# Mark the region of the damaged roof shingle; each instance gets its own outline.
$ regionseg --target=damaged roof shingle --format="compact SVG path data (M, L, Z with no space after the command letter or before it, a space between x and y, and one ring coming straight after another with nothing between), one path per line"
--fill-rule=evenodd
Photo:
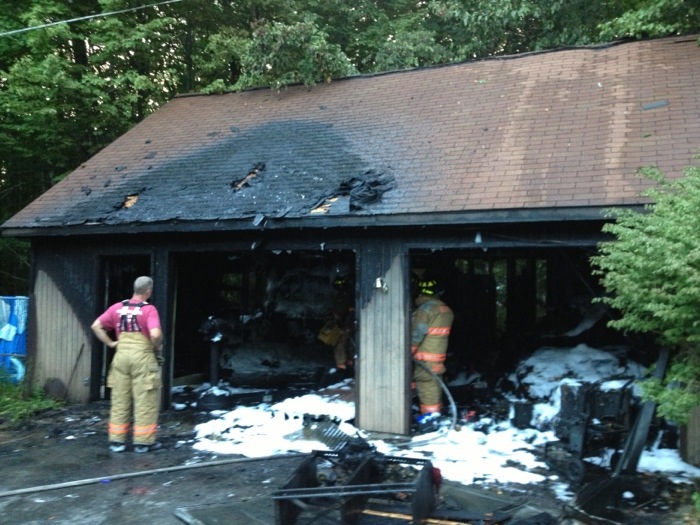
M259 162L254 165L251 170L247 173L245 177L235 180L231 183L231 187L236 191L241 189L243 186L250 185L258 176L265 168L265 162Z
M394 176L390 174L378 174L373 170L369 170L362 174L340 182L339 186L329 195L323 197L321 201L313 207L312 212L325 211L329 211L332 204L340 200L347 204L347 211L357 211L365 209L369 207L373 204L380 201L384 193L393 189L396 187L396 181ZM346 199L338 199L342 197L346 197Z

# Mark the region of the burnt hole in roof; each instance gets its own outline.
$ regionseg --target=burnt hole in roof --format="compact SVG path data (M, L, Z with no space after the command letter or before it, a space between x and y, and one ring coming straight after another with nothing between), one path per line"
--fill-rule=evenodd
M146 188L142 188L134 192L128 193L124 198L118 205L113 207L118 210L121 209L128 209L132 207L136 204L139 199L139 196L144 192Z
M90 195L90 194L92 191L90 187L86 186L82 186L81 189L82 192L86 195Z
M231 182L231 186L235 192L248 185L252 184L257 178L265 169L265 162L258 162L253 166L243 178L235 180Z
M124 208L130 208L134 205L135 205L138 200L138 195L128 195L125 199L122 206Z
M332 194L326 196L312 209L312 213L325 213L361 210L374 203L381 201L383 194L395 188L397 184L394 175L382 173L374 169L370 169L359 175L342 180Z
M380 201L384 193L397 187L394 175L378 173L374 168L357 177L341 182L340 189L343 195L349 195L351 198L351 209L354 207L360 208L365 205Z
M325 199L311 210L310 213L315 214L345 214L350 212L350 200L348 196L333 196Z

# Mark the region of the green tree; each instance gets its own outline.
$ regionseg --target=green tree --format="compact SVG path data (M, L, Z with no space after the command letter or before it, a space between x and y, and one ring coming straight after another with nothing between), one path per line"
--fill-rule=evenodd
M119 17L56 25L25 33L22 45L15 46L15 56L0 73L0 91L2 98L0 116L0 136L3 140L3 150L0 156L0 191L7 191L9 199L3 202L0 216L20 209L68 172L133 125L176 92L175 76L179 60L170 50L169 40L175 21L159 14L151 20L129 20L129 24ZM125 6L118 2L77 1L69 3L45 1L33 3L21 18L30 26L54 20L64 20Z
M360 2L346 2L342 0L307 0L300 2L306 19L312 21L328 35L329 42L337 43L359 72L366 73L394 70L452 62L455 58L450 49L449 39L444 36L455 29L456 20L446 20L433 16L429 3L403 0ZM445 22L450 29L445 29Z
M619 3L623 8L622 12L600 22L599 27L599 38L603 41L615 40L624 37L640 38L645 37L657 37L675 34L687 34L697 32L700 28L700 6L695 0L627 0Z
M55 0L36 0L25 4L5 1L0 16L0 30L11 31L24 27L45 26L41 29L1 37L0 106L0 219L4 221L38 196L89 157L124 132L176 92L176 84L171 80L176 74L178 61L168 42L179 22L152 8L149 17L137 15L120 18L99 18L69 23L54 23L127 7L128 3L109 0L75 0L69 3ZM29 274L25 245L3 239L0 245L0 293L16 293L17 279L25 284ZM11 280L10 274L20 268L25 274Z
M337 44L329 43L327 35L317 28L313 22L300 22L290 25L279 22L267 23L261 22L253 31L253 37L248 46L242 64L243 73L236 86L240 89L257 86L266 85L279 89L284 86L297 83L309 85L356 73L356 69Z
M666 345L674 351L669 368L663 381L651 380L644 382L645 394L659 403L659 413L671 420L681 423L685 422L692 408L700 405L700 213L700 167L688 167L683 178L669 181L657 168L646 168L642 172L656 184L643 194L651 200L644 212L621 210L615 211L615 221L604 226L604 231L613 235L615 240L600 245L600 254L592 259L595 274L600 275L607 294L602 300L621 313L621 318L609 322L612 327L624 331L653 335L661 345Z

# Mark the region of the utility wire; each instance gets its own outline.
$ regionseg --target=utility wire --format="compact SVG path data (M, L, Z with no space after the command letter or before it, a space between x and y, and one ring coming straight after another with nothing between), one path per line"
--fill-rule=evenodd
M184 1L182 0L168 0L152 4L115 11L84 16L40 25L4 32L0 33L0 37L16 34L38 29L41 29L66 23L66 24L74 22L115 15L130 12L136 11L159 6Z

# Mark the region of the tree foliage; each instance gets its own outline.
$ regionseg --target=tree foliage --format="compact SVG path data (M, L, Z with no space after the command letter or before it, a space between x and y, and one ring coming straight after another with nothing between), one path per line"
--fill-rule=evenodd
M241 64L242 74L235 87L242 88L268 85L278 89L287 85L301 83L309 86L324 81L329 82L334 78L348 76L358 72L337 44L329 43L327 34L322 31L312 22L299 22L292 24L285 24L281 22L274 22L270 24L260 21L255 26Z
M696 2L685 0L627 0L621 3L623 9L613 17L599 23L599 31L600 39L604 41L627 37L639 38L646 37L656 37L674 34L685 34L697 32L699 28L700 10L700 5Z
M622 37L659 36L700 31L700 14L696 0L490 0L356 0L185 0L169 3L134 0L0 0L0 220L4 221L77 166L178 93L215 92L265 86L279 89L294 83L313 84L348 75L412 68L505 54L550 49L562 46L603 43ZM6 286L2 277L8 270L0 265L0 294Z
M654 335L660 343L675 349L672 361L664 381L650 380L645 383L646 395L660 403L659 412L673 421L684 422L693 407L700 405L700 212L700 167L688 167L684 178L669 181L657 168L646 168L643 172L655 185L644 193L651 201L644 212L623 210L616 213L616 220L603 229L614 236L614 241L601 244L600 255L592 259L596 274L600 275L608 295L602 300L621 313L620 318L610 322L611 326L620 330Z

